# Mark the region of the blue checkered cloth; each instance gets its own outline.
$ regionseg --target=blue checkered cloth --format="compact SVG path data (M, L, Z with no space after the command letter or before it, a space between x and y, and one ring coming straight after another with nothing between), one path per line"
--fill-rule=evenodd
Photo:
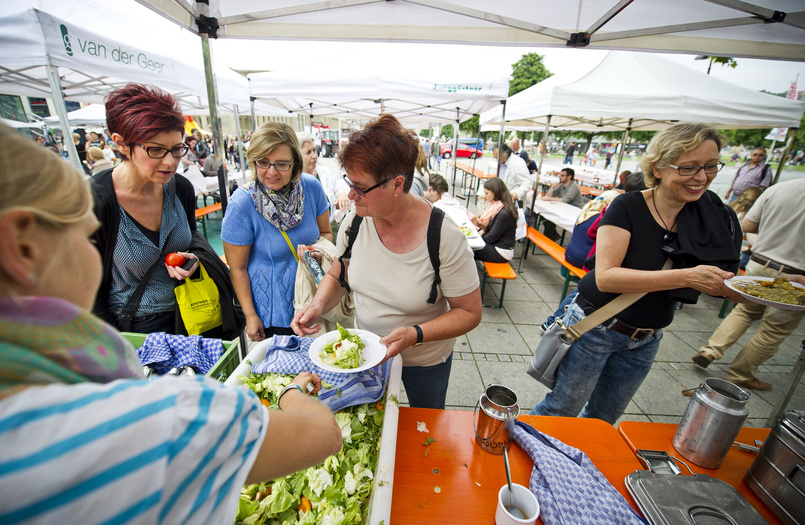
M314 338L291 336L274 336L267 349L265 360L252 366L253 374L275 373L295 375L307 371L318 374L324 382L330 384L332 388L321 388L318 400L329 407L333 413L350 406L378 401L383 395L390 372L391 360L366 371L347 374L334 373L318 367L310 358L308 352Z
M541 509L540 515L545 525L586 525L601 524L636 525L646 523L594 465L584 453L548 435L541 433L526 423L516 421L511 437L534 461L529 487L539 500Z
M162 375L166 373L172 368L187 366L193 367L198 373L206 374L223 355L224 347L221 339L208 339L197 335L191 336L174 335L161 332L148 335L144 343L137 351L141 364L153 368L156 373Z

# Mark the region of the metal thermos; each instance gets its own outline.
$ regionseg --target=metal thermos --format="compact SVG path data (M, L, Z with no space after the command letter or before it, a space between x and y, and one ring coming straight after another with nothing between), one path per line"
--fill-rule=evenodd
M503 454L503 445L509 443L511 430L520 412L517 402L517 395L510 389L500 385L489 385L476 404L475 410L478 414L475 430L476 440L483 450L496 455Z
M704 468L715 469L719 468L747 418L748 412L746 407L750 394L732 383L719 378L707 378L694 392L673 439L673 446L683 457Z

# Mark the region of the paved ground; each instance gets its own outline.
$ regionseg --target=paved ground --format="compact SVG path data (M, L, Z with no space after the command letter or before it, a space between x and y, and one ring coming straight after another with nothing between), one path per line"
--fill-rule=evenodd
M559 305L563 279L559 273L559 264L547 255L528 256L517 279L507 283L502 309L484 308L482 323L477 328L457 340L447 400L447 409L473 410L486 385L502 384L516 391L521 409L526 412L543 398L548 390L525 373L526 366L540 339L539 325ZM718 312L722 304L720 299L702 296L697 305L688 305L676 313L674 322L666 329L654 366L620 420L679 423L690 399L681 395L681 389L697 387L706 377L723 377L732 359L754 332L751 328L729 351L726 359L713 364L706 370L693 365L691 358L719 324ZM782 345L777 355L760 368L758 377L775 385L771 392L753 392L748 407L749 413L748 426L763 426L777 399L800 352L800 344L805 338L805 325L801 325ZM710 188L723 195L736 170L728 167L720 173ZM788 409L805 409L805 380L802 380L788 404ZM496 303L500 284L487 285L485 304ZM335 159L319 159L337 173L338 167ZM478 168L484 169L492 159L478 159ZM440 172L450 181L445 161ZM783 180L798 173L784 172ZM521 249L519 245L514 254L519 257ZM624 169L635 169L627 163ZM403 393L401 401L405 403L407 399Z

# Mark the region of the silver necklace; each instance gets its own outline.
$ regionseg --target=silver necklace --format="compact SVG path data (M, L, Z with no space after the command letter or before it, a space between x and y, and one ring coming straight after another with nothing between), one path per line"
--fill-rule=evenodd
M670 234L672 229L676 224L679 214L675 217L674 221L670 229L668 227L659 211L658 210L656 204L656 191L656 185L652 190L652 201L654 209L661 221L663 225L667 232L664 236L663 240L667 243L671 240Z

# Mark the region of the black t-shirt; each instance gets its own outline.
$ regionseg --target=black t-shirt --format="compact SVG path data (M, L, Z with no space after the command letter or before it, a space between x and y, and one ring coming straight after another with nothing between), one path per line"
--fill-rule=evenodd
M631 235L627 251L621 267L640 270L661 270L668 256L663 252L664 237L668 232L654 220L641 191L620 195L611 203L603 217L599 226L611 225L630 231ZM675 302L669 296L669 290L649 293L616 316L620 320L635 327L658 329L670 325L673 320ZM595 280L595 268L581 279L579 286L579 293L586 301L599 308L603 306L620 294L616 293L605 293L598 290Z

